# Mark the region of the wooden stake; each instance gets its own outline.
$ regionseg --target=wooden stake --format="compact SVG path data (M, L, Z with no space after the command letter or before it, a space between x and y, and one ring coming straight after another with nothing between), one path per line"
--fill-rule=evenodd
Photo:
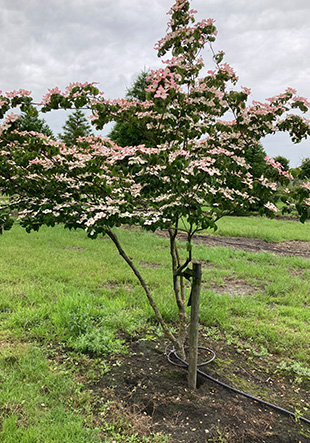
M200 294L201 284L201 263L193 263L193 276L191 294L191 315L190 324L189 337L188 376L188 386L190 390L195 390L197 383L197 370L198 348L198 341L199 319Z

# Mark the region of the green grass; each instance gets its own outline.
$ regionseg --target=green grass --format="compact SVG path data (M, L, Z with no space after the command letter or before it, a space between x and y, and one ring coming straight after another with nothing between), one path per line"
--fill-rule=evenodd
M74 380L61 371L51 371L48 362L44 357L43 351L37 345L23 344L6 346L1 348L0 369L1 386L0 395L0 408L2 420L0 434L0 441L4 443L29 442L99 442L98 431L84 426L83 416L75 413L69 402L78 401L82 404L87 398L87 393L82 391L82 385L74 383Z
M306 364L310 365L310 357L307 349L310 336L310 309L309 276L310 260L299 258L277 256L267 253L249 253L242 251L234 251L224 248L214 248L207 250L199 247L199 258L208 261L204 274L205 282L201 305L201 318L207 326L215 326L229 335L233 335L248 341L257 349L261 347L267 348L272 353L277 353L287 358L296 359ZM231 296L230 287L235 281L243 286L240 297L236 292ZM220 293L213 289L209 289L213 282L221 284L226 281L224 291Z
M0 404L0 442L6 442L109 442L116 438L120 442L164 442L164 438L158 437L143 439L126 429L126 435L116 435L113 426L100 423L100 429L96 429L88 409L96 399L87 398L88 390L74 383L72 369L65 371L46 357L48 348L61 345L70 347L78 362L83 352L97 353L101 358L94 370L95 377L107 367L105 361L111 354L128 352L123 341L114 334L120 330L130 333L144 329L148 323L153 321L153 315L137 283L108 240L103 238L94 241L88 240L83 232L69 232L60 227L52 229L43 229L38 233L27 234L17 226L0 238L0 340L2 355L0 366L1 389ZM153 264L157 260L155 250L161 253L161 244L154 237ZM155 291L160 291L161 275L156 275L153 280ZM148 254L141 253L139 258L142 265L150 258ZM93 370L89 367L88 374Z
M228 216L218 220L218 230L214 232L214 235L237 237L260 238L269 242L278 241L303 240L310 241L310 222L303 224L294 220L287 220L271 219L264 217L255 216L245 217L236 217ZM207 231L208 234L213 234L213 231Z
M0 442L91 442L116 440L120 442L165 441L161 436L147 440L135 435L115 435L114 425L94 422L90 406L94 401L81 383L76 383L74 365L57 365L49 353L55 346L68 348L78 362L86 358L82 352L97 353L98 358L90 361L88 374L95 366L94 377L108 369L107 360L111 354L126 352L126 347L117 333L121 330L130 334L141 333L146 330L160 334L154 315L135 277L107 238L88 239L82 231L69 232L60 227L42 229L37 233L26 234L20 227L16 226L0 238L0 344L1 348L0 371L1 390L0 395ZM194 258L203 262L203 281L201 299L201 311L202 333L223 334L229 342L245 346L252 355L277 354L279 361L285 362L279 367L295 372L300 377L309 378L310 358L308 347L310 339L310 260L297 257L287 257L266 253L251 253L224 248L209 248L194 246ZM171 290L170 261L167 239L137 230L119 230L118 234L125 249L138 265L149 284L166 321L175 321L177 313ZM308 240L308 227L295 222L251 218L250 221L238 218L235 225L241 230L241 221L246 225L260 221L261 237L266 238L271 227L282 235L288 224L292 224L291 236L300 231L300 239ZM186 255L186 244L180 244L180 253Z

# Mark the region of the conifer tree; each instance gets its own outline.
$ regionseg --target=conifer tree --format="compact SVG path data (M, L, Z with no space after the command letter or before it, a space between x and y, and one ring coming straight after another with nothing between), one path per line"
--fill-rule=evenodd
M91 128L90 124L84 114L80 109L77 109L69 116L63 127L63 133L58 134L59 139L63 142L70 146L74 145L79 137L84 137L92 134Z
M310 158L304 158L299 168L300 168L300 171L299 178L304 179L309 179L310 177Z
M18 120L17 124L18 130L23 131L34 131L38 133L41 133L55 139L53 132L49 126L43 118L39 118L37 109L32 106L30 106L22 112Z
M107 136L118 145L123 147L128 146L135 146L143 144L150 147L150 142L149 137L145 122L139 126L133 125L129 122L123 121L118 121L114 126L111 131ZM148 79L150 72L146 71L142 71L138 76L134 83L128 90L126 96L127 100L143 102L146 100L146 89L148 85Z

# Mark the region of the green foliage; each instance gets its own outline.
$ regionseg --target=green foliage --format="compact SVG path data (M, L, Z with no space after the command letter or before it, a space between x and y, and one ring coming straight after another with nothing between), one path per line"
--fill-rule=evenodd
M113 128L107 136L118 145L123 147L128 146L135 146L143 144L147 146L151 146L150 136L149 132L146 128L145 121L143 124L139 125L124 121L118 121L113 127ZM127 100L142 102L146 100L147 94L145 90L148 84L147 79L151 72L147 71L142 71L137 78L133 84L128 90L126 96Z
M92 134L91 126L84 114L79 108L69 115L69 116L63 127L63 133L57 134L60 140L65 143L69 146L74 145L79 137L84 137Z
M286 158L286 157L279 155L275 157L274 156L274 160L282 165L282 167L284 171L288 171L289 169L289 159Z
M304 158L302 161L301 165L299 167L300 171L299 176L298 178L303 179L309 179L310 181L310 158Z
M269 242L300 240L310 241L310 224L306 223L303 225L293 220L270 219L265 217L254 216L244 217L235 217L227 216L218 221L218 229L215 233L215 235L237 237L260 238Z
M146 89L149 83L149 81L147 80L150 75L150 71L148 70L146 71L142 71L138 76L131 87L127 90L126 97L129 100L142 102L146 100L147 96L146 91Z
M131 424L119 422L121 423L114 423L106 426L105 430L111 435L111 439L113 439L109 441L120 443L169 443L169 437L157 434L153 435L149 437L144 436L140 437L138 433L132 433ZM105 443L109 442L105 440Z
M30 345L25 343L17 345L11 344L2 349L0 360L0 378L1 382L0 399L0 414L1 418L0 439L2 443L30 442L35 443L45 442L50 443L60 442L71 443L75 441L87 443L99 443L98 431L86 425L84 418L80 411L73 409L69 404L82 405L85 400L85 395L82 390L82 386L64 372L50 366L45 356L44 351L34 344Z
M31 106L22 112L17 122L17 129L20 131L34 131L45 135L54 139L55 139L53 132L49 126L44 119L38 117L38 110L33 106Z
M1 214L0 212L0 234L4 233L3 232L3 230L6 231L10 230L12 227L14 223L14 219L10 216L10 214L9 210L5 211L4 210Z
M305 382L309 384L310 382L310 367L308 367L297 361L282 361L277 367L277 371L294 377L294 381L298 384L305 383Z
M291 374L296 374L294 375L306 377L310 380L310 368L304 367L301 363L292 361L290 362L282 361L278 366L278 370L287 372Z
M126 352L126 349L123 344L122 340L116 338L113 332L103 327L97 327L86 333L81 334L76 338L70 340L70 344L73 348L75 350L79 352L91 352L99 355L106 354L120 354Z
M81 294L77 294L74 298L69 296L61 299L59 301L55 308L53 319L56 327L67 337L72 337L74 338L87 333L92 329L92 316L90 311L90 307L87 302L87 298L82 296ZM85 302L82 302L84 298Z
M247 146L245 150L244 157L247 162L251 167L251 172L253 176L258 178L266 173L266 163L265 161L266 153L262 145L257 145L259 146Z

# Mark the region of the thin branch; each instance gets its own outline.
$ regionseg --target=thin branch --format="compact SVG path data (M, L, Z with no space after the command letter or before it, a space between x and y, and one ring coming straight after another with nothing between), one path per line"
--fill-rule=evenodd
M178 341L171 331L166 323L163 318L157 306L153 297L148 288L147 284L136 267L131 259L126 253L122 247L115 233L113 233L111 229L107 229L106 233L114 243L119 253L129 266L135 275L138 279L142 287L155 314L155 315L163 329L166 335L171 341L174 344L179 347Z

